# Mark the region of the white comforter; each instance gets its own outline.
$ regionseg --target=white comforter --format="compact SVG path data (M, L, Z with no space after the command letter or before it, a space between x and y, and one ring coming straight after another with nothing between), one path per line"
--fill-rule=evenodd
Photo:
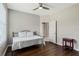
M31 46L37 44L42 44L43 42L43 37L35 35L27 37L13 37L12 50L20 49L26 47Z

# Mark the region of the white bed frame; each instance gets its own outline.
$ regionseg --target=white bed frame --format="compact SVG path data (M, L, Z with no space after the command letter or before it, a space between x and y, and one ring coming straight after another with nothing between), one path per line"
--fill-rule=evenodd
M40 44L44 45L45 44L43 38L43 37L36 35L32 37L27 37L29 38L25 37L21 38L22 37L13 37L12 50L13 51L19 49L23 49L21 48L28 47L34 45Z

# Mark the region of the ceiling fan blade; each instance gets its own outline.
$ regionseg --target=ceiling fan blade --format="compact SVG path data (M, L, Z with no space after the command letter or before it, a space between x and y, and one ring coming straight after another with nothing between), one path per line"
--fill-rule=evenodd
M34 9L32 10L36 10L40 8L38 7Z
M50 9L46 7L45 7L42 8L48 10Z

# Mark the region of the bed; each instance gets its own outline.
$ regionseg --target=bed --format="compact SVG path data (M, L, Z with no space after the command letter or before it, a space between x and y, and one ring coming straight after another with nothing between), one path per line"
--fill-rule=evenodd
M43 41L43 37L38 35L34 35L33 32L21 32L20 31L19 36L14 36L13 39L12 47L12 51L19 49L21 49L25 47L28 47L34 45L41 44L45 43Z

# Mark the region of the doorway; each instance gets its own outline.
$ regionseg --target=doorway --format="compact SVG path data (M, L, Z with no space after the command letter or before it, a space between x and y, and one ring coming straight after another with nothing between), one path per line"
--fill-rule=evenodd
M49 33L49 23L48 22L44 22L42 23L43 27L43 36L45 39L45 41L48 41Z

